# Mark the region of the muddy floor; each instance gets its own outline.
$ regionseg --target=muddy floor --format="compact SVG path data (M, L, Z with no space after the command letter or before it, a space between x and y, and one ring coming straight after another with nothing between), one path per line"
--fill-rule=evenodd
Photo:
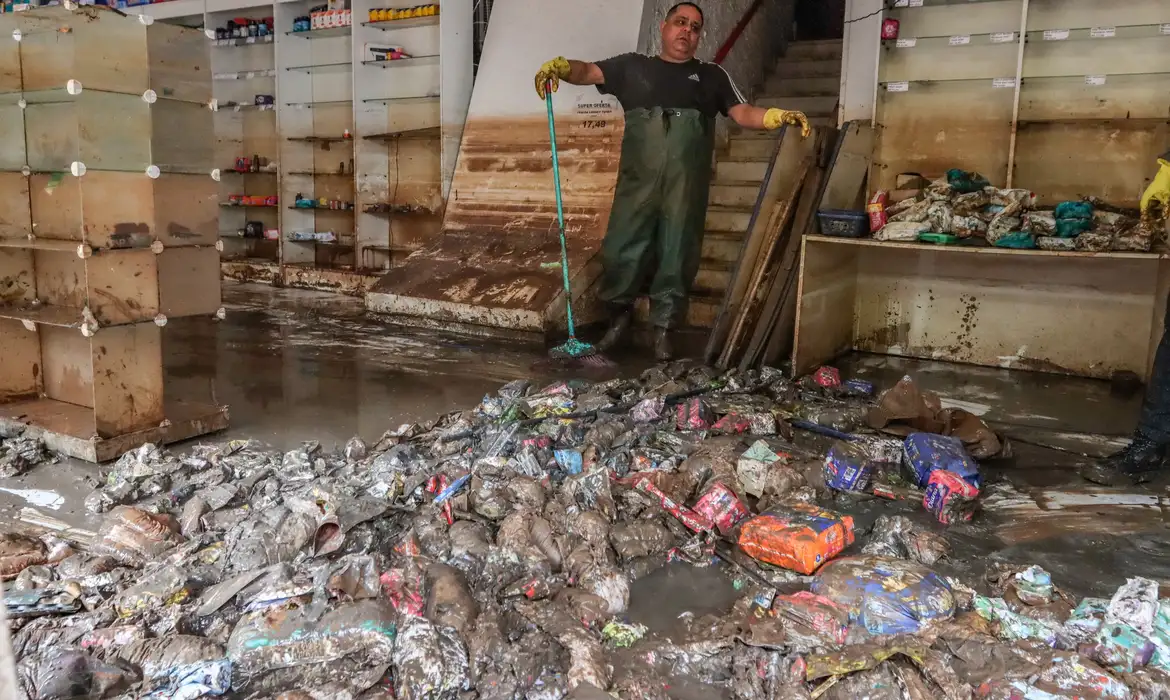
M398 327L366 314L360 300L256 285L225 285L226 320L195 319L172 322L166 333L167 390L230 405L231 429L201 442L255 438L284 451L312 439L331 449L355 435L372 441L390 427L473 406L503 383L523 377L560 378L580 371L547 364L543 348L491 344ZM955 554L936 568L942 573L980 579L990 560L1042 565L1064 589L1076 595L1107 595L1134 574L1170 583L1170 533L1166 526L1166 493L1147 488L1107 489L1087 486L1076 474L1080 466L1123 445L1140 406L1140 394L1120 392L1107 382L857 354L838 363L843 376L865 378L883 389L907 374L951 404L969 410L1012 439L1016 457L988 466L986 480L1002 486L984 501L975 522L946 529ZM727 611L737 596L737 580L720 566L698 569L675 563L633 584L628 618L646 625L655 634L669 636L683 615ZM15 522L35 511L79 528L94 529L98 517L85 511L81 502L101 478L97 466L66 459L17 478L0 480L0 517ZM920 504L841 496L836 508L854 515L862 532L880 514L899 513L941 530ZM799 443L812 454L824 454L829 441L805 435ZM712 697L679 678L676 698ZM631 357L615 372L634 374L648 366L646 359Z

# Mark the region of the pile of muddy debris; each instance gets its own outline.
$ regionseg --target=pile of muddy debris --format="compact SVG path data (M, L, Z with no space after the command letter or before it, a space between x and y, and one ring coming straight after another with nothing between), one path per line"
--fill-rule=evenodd
M122 457L85 504L102 519L94 535L7 533L0 541L0 568L23 696L35 700L86 698L474 699L673 698L682 684L700 685L698 696L758 700L786 698L1159 697L1170 691L1170 606L1159 602L1157 583L1136 577L1111 599L1070 600L1042 569L998 566L971 588L932 569L949 551L944 524L971 518L981 485L978 462L1004 454L1009 447L975 416L949 408L907 379L879 395L864 381L843 381L831 367L794 383L775 370L732 375L674 365L603 383L508 384L473 409L389 431L372 447L356 438L334 453L312 443L282 454L248 441L195 448L181 456L147 445ZM739 601L719 615L684 614L671 634L653 633L627 616L632 583L667 566L719 566L735 583ZM916 500L936 516L923 524L901 515L883 515L863 534L837 505L849 498Z
M898 175L898 190L877 192L869 203L871 231L877 240L911 242L956 243L965 239L984 239L991 245L1004 248L1094 252L1119 251L1150 252L1153 243L1164 240L1164 223L1152 216L1141 216L1137 211L1115 207L1094 198L1061 202L1054 207L1037 208L1037 194L1025 189L998 189L979 173L951 169L943 177L929 182L917 174Z

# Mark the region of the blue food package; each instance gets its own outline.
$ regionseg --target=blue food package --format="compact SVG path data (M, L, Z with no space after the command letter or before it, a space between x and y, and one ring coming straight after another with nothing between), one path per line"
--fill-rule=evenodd
M580 451L568 449L554 451L554 457L557 464L569 474L580 474L583 470L583 456Z
M863 492L868 485L873 471L873 464L866 450L857 444L846 442L838 442L833 445L826 456L824 463L824 478L827 486L838 491Z
M905 460L914 474L919 487L923 487L928 483L931 473L939 469L955 473L976 487L982 485L976 462L967 453L962 443L958 438L928 433L913 433L907 437L904 443Z
M835 560L826 564L812 581L811 591L844 606L849 610L850 621L859 624L873 635L917 634L924 626L953 617L956 606L952 590L945 580L936 573L917 562L878 556L861 556Z
M843 387L847 388L847 393L859 396L872 396L875 390L873 383L865 380L857 379L849 379L843 382Z

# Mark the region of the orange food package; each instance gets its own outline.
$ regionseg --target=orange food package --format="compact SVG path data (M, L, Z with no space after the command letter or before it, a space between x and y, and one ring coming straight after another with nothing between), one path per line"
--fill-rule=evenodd
M823 564L837 555L854 542L854 525L852 517L820 509L807 503L775 507L741 525L739 548L754 559L808 575L813 573Z

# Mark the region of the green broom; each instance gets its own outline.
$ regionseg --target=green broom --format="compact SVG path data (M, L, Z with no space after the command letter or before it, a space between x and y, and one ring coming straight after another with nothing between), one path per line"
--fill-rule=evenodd
M551 358L565 360L582 360L587 364L602 366L611 364L595 347L582 341L576 337L572 305L572 296L570 282L561 182L559 172L559 162L552 101L552 85L550 80L546 85L546 103L550 136L554 180L555 186L561 253L561 265L566 302L569 338L565 343L552 349L549 354Z

